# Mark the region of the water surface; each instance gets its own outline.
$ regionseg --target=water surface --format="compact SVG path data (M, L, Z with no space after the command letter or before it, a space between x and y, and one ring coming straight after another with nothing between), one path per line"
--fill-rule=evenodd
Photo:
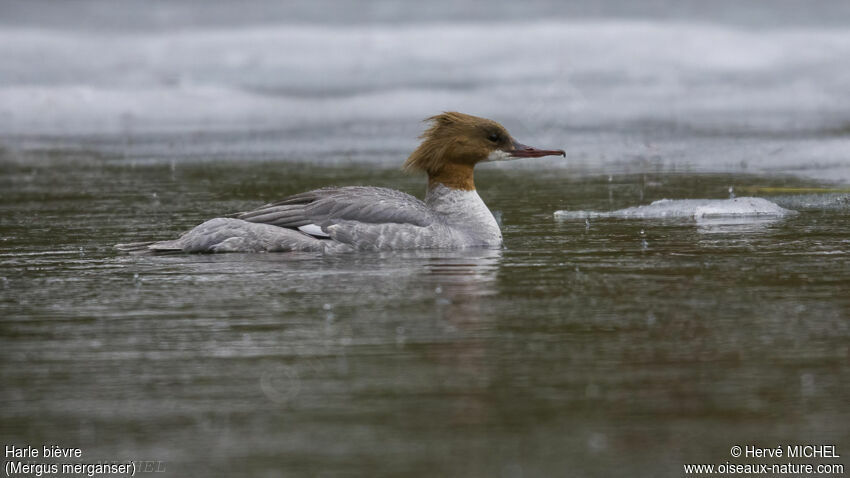
M162 460L174 476L321 476L354 475L553 476L565 473L593 476L680 476L683 462L726 462L732 444L815 442L847 444L850 317L847 193L767 194L767 198L801 213L776 220L704 225L685 220L599 218L555 221L554 210L612 210L666 198L726 198L730 188L817 188L824 185L791 177L689 174L586 175L565 169L512 171L483 167L477 179L482 197L502 217L505 249L317 256L310 254L241 254L138 257L118 255L111 246L120 241L169 238L215 214L249 208L267 200L325 184L374 184L421 194L422 180L388 168L288 166L278 162L137 162L59 152L34 158L4 157L0 203L0 360L2 443L54 443L82 448L87 457L106 460Z

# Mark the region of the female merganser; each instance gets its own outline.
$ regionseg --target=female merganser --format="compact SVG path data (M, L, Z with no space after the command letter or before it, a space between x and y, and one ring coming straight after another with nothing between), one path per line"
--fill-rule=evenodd
M523 145L514 140L503 126L491 120L455 112L447 112L427 119L432 123L421 137L423 142L408 158L404 166L406 170L427 172L428 188L424 202L408 194L386 188L353 186L324 188L297 194L254 210L206 221L175 240L116 245L119 250L132 253L202 252L274 252L295 251L340 252L359 250L387 250L502 246L502 236L497 221L476 192L473 180L473 167L480 162L566 154L561 150L542 150Z

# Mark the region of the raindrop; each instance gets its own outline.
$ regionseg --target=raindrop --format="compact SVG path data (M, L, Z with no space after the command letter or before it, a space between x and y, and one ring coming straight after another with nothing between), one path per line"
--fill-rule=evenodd
M327 311L331 310L333 307L330 303L326 303L324 304L323 305L323 309Z
M592 433L588 440L588 447L592 450L590 451L599 452L607 448L607 439L605 435L601 433Z
M646 321L648 326L653 326L656 322L657 321L656 316L651 311L647 316Z
M504 225L502 221L502 211L496 210L498 211L492 211L493 216L497 223L500 227L504 227Z
M267 398L273 402L281 404L286 403L297 397L301 390L301 380L297 371L294 367L283 365L278 365L277 367L266 369L261 372L259 380L259 385L260 389Z
M435 293L437 294L441 294L442 292L443 291L441 286L437 286L434 290Z

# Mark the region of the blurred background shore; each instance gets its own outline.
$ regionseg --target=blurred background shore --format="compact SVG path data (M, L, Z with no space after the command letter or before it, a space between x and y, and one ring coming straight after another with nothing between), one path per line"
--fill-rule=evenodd
M328 0L314 2L76 1L62 2L9 0L0 5L0 145L12 150L86 149L124 158L264 159L332 164L354 162L395 167L416 142L422 119L442 110L458 110L499 119L523 142L568 149L568 162L548 160L547 167L570 167L593 172L668 170L784 173L849 182L848 141L850 130L850 7L845 1L711 2L684 1L530 2L369 2L365 4Z

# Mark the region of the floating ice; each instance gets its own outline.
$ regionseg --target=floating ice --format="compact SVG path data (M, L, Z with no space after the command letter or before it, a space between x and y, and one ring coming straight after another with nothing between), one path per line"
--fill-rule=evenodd
M705 219L728 218L732 219L761 218L777 218L786 216L796 212L781 207L767 199L754 197L739 197L730 199L690 199L678 200L664 199L652 202L651 204L612 211L572 211L562 210L554 212L555 218L565 219L610 218L660 219L675 218L694 219L698 221Z

